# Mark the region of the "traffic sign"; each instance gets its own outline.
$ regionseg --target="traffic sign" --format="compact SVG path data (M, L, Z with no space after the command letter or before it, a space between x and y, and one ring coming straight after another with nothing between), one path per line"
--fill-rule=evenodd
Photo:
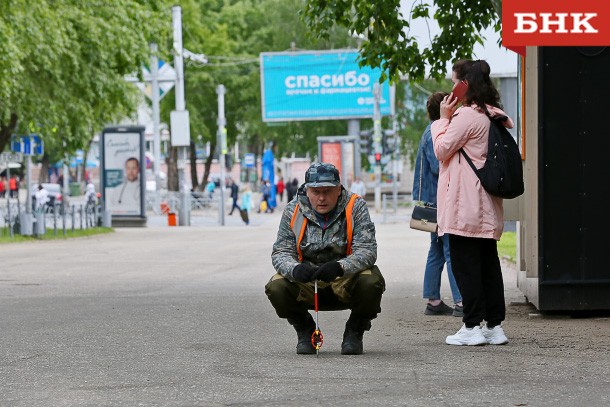
M33 141L34 145L33 151L35 155L44 155L44 143L41 137L37 135L30 135Z
M22 153L26 155L44 155L44 143L41 137L35 134L31 134L26 136L22 136L12 135L10 145L11 151L18 153Z
M255 166L255 154L253 153L246 153L244 156L244 163L247 169L248 168L254 168Z
M3 164L15 162L22 162L24 156L20 153L12 152L3 152L1 153L0 154L0 163Z
M30 137L29 137L25 136L27 137L22 137L22 144L23 148L22 152L26 155L31 155L31 141Z
M159 59L158 70L159 92L159 100L163 98L175 85L176 72L170 64ZM137 82L135 84L147 97L152 100L152 77L150 71L147 67L143 67L142 71L145 82Z
M23 149L21 140L18 136L14 135L11 136L10 147L11 151L21 153Z

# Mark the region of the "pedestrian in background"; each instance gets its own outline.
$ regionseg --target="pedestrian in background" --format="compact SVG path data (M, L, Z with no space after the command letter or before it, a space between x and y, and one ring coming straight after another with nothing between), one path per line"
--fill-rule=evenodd
M285 184L284 183L283 178L280 178L277 184L277 194L279 197L279 201L282 202L283 200L283 196L285 188Z
M38 189L35 194L36 210L37 213L44 213L46 204L49 202L48 191L44 188L42 184L38 184Z
M505 318L505 307L504 290L500 262L497 251L497 242L503 233L503 200L488 193L482 186L477 176L459 151L463 149L477 168L481 168L485 161L490 124L489 116L508 116L500 107L500 97L490 77L490 68L486 61L479 60L471 63L463 80L468 88L462 100L458 100L451 94L443 99L440 105L440 119L432 124L431 129L436 157L442 162L439 173L438 204L438 218L439 235L449 235L450 251L452 269L463 297L464 325L453 335L447 336L446 343L452 345L506 344L508 340L501 325ZM513 121L508 117L504 125L509 128L513 127ZM460 81L454 69L452 79L456 84ZM484 319L486 323L481 330L480 324Z
M209 199L212 200L216 186L213 180L209 180L207 184L206 185L206 191L208 194Z
M274 209L270 207L269 201L271 193L271 187L269 181L266 180L261 183L261 201L259 205L259 210L258 208L257 213L272 213Z
M19 182L16 176L12 175L9 180L9 196L12 198L18 198L18 194Z
M248 225L249 223L249 217L250 211L252 207L252 193L249 184L246 184L242 193L241 198L240 209L240 214L245 224Z
M287 203L291 202L294 198L298 189L298 182L297 178L294 178L293 180L289 182L286 186L287 198Z
M239 191L239 187L232 178L229 180L230 184L231 195L232 201L232 206L229 215L232 215L234 209L240 210L240 208L238 204L237 205Z
M452 271L448 236L440 236L436 233L430 233L430 243L424 275L423 286L423 297L428 300L424 313L428 315L452 315L458 317L463 317L462 298ZM417 154L412 192L412 196L429 206L437 207L437 190L439 170L439 162L434 153L430 128L432 123L440 118L440 103L447 94L442 92L435 92L427 99L427 111L430 122L424 131L420 140ZM440 293L442 272L445 264L452 294L454 304L453 308L444 303L441 299Z
M6 194L6 183L5 178L4 176L0 176L0 198L4 198Z
M85 199L87 207L91 210L95 208L96 200L96 194L95 187L91 179L89 179L86 185L85 190Z
M366 188L364 183L360 177L356 177L350 188L350 191L364 198L366 194Z

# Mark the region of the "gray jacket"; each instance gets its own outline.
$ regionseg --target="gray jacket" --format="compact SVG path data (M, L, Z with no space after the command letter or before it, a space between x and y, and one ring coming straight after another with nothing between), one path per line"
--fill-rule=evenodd
M347 233L345 209L352 193L348 192L343 188L339 197L337 207L324 222L326 226L325 231L309 202L302 186L298 193L297 198L290 202L284 209L277 236L272 253L272 264L276 271L285 277L293 281L292 270L299 263L296 245L297 238L291 228L290 224L297 202L299 203L299 210L308 221L306 231L301 243L303 262L315 266L331 261L340 261L346 276L371 268L375 263L377 256L377 245L375 237L375 227L370 218L365 201L361 198L356 199L353 210L353 227L352 254L346 257L347 243Z

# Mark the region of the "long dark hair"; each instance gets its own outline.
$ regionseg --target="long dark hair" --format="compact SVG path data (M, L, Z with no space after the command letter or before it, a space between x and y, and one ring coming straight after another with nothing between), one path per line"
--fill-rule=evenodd
M464 80L467 73L474 62L475 61L464 59L458 61L454 63L452 67L452 71L456 73L456 78L461 81Z
M468 105L475 104L487 114L489 114L486 105L495 106L493 107L501 108L499 93L493 84L490 77L490 66L485 60L474 61L466 73L464 79L468 84L468 89L465 96L465 104Z

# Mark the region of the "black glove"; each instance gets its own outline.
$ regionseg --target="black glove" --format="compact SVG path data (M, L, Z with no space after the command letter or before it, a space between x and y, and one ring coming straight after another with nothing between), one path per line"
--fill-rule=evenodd
M336 278L344 275L344 271L342 267L339 262L335 261L324 263L324 264L320 266L315 274L313 279L317 279L326 282L331 282Z
M315 274L318 269L309 265L304 263L301 263L294 267L292 272L293 278L296 281L304 283L312 281Z

